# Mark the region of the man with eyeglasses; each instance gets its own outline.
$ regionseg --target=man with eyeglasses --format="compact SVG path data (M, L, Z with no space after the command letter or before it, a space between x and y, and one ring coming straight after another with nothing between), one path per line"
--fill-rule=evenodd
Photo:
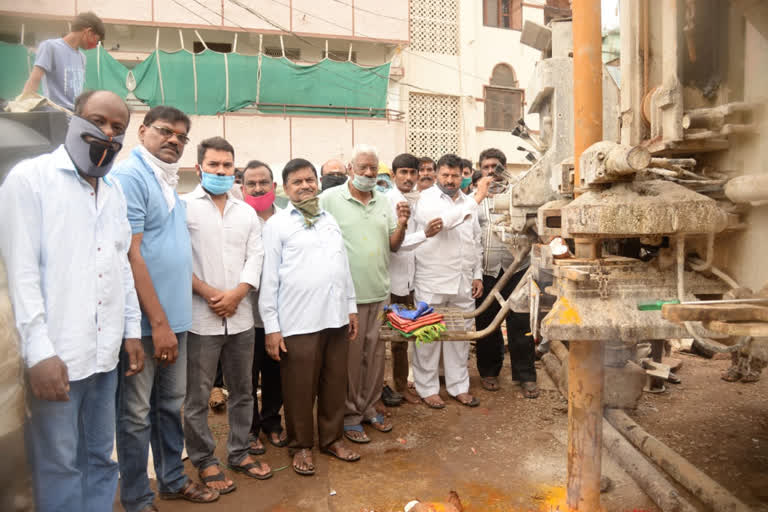
M141 339L145 357L145 370L137 377L125 378L121 369L117 397L118 424L117 447L121 479L120 499L126 512L149 512L157 510L147 474L148 449L151 442L161 499L182 499L199 503L215 501L219 493L189 479L185 474L181 454L185 443L180 413L186 390L187 358L187 332L192 326L192 253L185 205L176 192L180 157L189 140L190 119L182 112L170 106L157 106L147 112L138 132L140 142L127 159L117 164L113 173L122 185L127 201L127 215L133 235L128 255L141 308ZM120 362L122 369L127 362L123 356Z

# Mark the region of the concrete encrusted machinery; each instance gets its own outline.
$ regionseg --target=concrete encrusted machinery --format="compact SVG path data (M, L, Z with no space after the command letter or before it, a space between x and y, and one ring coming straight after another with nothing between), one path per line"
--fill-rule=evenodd
M568 504L573 510L598 511L603 407L633 407L645 386L661 388L659 378L647 379L637 361L636 346L650 341L655 361L659 363L664 339L693 337L702 348L715 351L760 350L767 345L768 329L761 300L729 275L732 268L756 291L768 280L767 272L743 267L758 260L748 252L766 245L755 232L765 218L768 190L765 94L749 81L768 77L766 70L749 70L748 63L768 62L768 2L695 0L621 1L621 92L601 62L600 1L576 0L572 2L573 20L554 20L547 28L526 24L521 41L544 52L528 88L529 114L539 114L540 134L530 136L542 154L521 177L504 176L507 188L494 196L494 209L508 213L505 221L495 226L515 253L529 249L520 239L535 232L540 242L532 245L529 277L515 294L517 309L530 309L533 334L553 341L566 356L569 408ZM711 510L749 510L742 502L660 443L653 454L643 451ZM673 491L656 491L654 499L662 509L694 510ZM605 415L623 433L642 430L620 411ZM739 297L739 313L721 304L697 308L696 300ZM568 242L571 258L553 253L548 241L557 237ZM719 250L720 242L728 240L741 252ZM728 265L728 274L715 265Z

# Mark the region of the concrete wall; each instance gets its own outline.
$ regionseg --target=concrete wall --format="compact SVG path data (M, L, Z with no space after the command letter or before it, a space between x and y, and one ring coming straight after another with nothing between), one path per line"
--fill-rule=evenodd
M506 153L509 161L523 164L527 163L523 153L514 150L518 145L526 145L524 141L506 132L484 130L484 86L488 85L494 67L501 62L510 65L515 71L520 89L525 89L540 56L539 52L520 43L520 31L483 26L482 2L475 0L460 0L460 55L454 56L418 52L407 49L403 50L402 61L406 73L402 81L410 85L402 85L400 93L401 102L399 110L407 110L408 91L427 92L461 97L462 121L461 154L475 161L483 148L498 147ZM543 10L535 7L523 6L523 19L543 23ZM535 130L538 126L538 116L525 117L527 123Z
M0 0L0 10L5 14L41 15L59 17L73 17L79 12L91 10L108 22L129 24L142 23L163 24L173 26L183 25L203 27L213 26L224 29L242 31L253 30L279 32L277 25L285 30L312 36L350 39L369 39L408 42L409 0L389 0L385 2L370 0L358 0L354 2L340 2L333 0L292 0L288 2L275 2L271 0L223 0L34 0L27 2L15 2L11 0ZM272 24L253 14L258 13L272 21Z

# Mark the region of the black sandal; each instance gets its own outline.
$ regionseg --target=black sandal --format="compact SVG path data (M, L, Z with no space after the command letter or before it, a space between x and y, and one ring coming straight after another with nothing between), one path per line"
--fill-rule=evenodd
M262 475L250 472L250 470L255 468L262 469L262 464L257 459L255 462L249 463L245 465L234 465L230 466L230 469L236 472L241 473L251 478L259 480L265 480L270 478L274 475L272 471Z
M471 400L467 402L462 400L456 396L451 396L451 397L462 405L473 408L479 406L480 402L479 401L476 397L472 396Z
M226 481L226 477L223 471L219 467L219 472L216 474L205 476L202 475L202 470L198 472L198 475L201 480L209 490L217 492L221 495L228 494L236 490L237 486L233 480L231 485L227 487L222 489L218 489L207 485L210 482Z
M263 445L263 442L261 448L254 448L250 445L260 440L257 434L250 433L248 439L249 445L249 449L248 451L250 455L256 455L254 456L262 455L266 453L266 449Z
M280 439L280 435L284 432L282 430L279 432L272 432L267 434L267 440L274 446L279 448L284 447L288 444L288 439ZM273 441L272 434L273 434L276 433L278 437L279 441L277 443Z

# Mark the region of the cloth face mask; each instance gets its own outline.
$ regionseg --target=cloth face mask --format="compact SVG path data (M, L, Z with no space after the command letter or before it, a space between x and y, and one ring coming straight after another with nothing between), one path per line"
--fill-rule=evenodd
M78 171L88 176L98 178L105 176L111 170L115 155L121 150L124 134L113 137L106 136L101 129L89 121L79 116L73 116L70 121L64 145L67 152Z
M368 177L361 175L355 174L353 181L353 186L358 190L362 192L369 192L373 191L376 186L377 178L375 177Z
M257 212L261 212L266 210L271 207L275 200L275 195L274 188L268 192L260 196L253 196L244 194L244 198L245 202L254 208Z
M322 190L325 190L341 185L347 181L347 177L343 175L326 175L321 177L321 182Z
M202 187L212 195L222 195L227 193L232 187L234 183L234 175L226 176L220 176L216 174L213 174L202 171L202 177L201 181Z
M472 178L470 177L463 177L459 188L464 189L468 187L472 182Z

